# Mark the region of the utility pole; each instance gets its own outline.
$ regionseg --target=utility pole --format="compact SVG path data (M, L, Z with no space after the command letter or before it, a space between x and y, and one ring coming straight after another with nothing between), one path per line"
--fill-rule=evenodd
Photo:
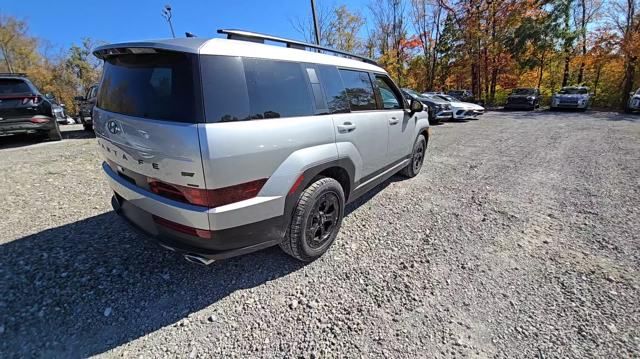
M319 32L317 19L315 5L315 0L311 0L311 6L313 19L314 29L316 44L319 45L320 45L320 36Z
M175 38L175 35L171 20L172 16L171 10L173 9L171 7L168 3L164 8L162 12L162 16L166 19L170 27L171 33L173 38Z

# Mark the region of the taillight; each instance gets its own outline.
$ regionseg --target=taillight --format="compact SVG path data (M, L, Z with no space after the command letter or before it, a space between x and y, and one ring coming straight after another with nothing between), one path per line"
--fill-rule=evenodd
M30 97L26 97L22 99L22 104L24 105L29 104L35 106L39 105L42 101L42 97L38 96L32 96Z
M30 122L38 124L46 123L50 122L50 119L48 117L44 116L35 116L31 118Z
M182 202L211 208L225 205L256 197L259 192L268 179L261 179L241 184L212 190L197 188L166 183L152 178L148 178L148 183L151 191L161 196Z
M197 237L204 239L212 239L212 232L208 230L200 229L191 227L174 222L165 219L154 215L152 217L155 223L172 230L189 235Z

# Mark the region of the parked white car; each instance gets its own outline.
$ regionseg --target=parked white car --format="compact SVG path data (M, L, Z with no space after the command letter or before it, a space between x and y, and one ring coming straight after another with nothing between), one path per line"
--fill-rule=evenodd
M558 92L553 95L551 101L551 110L559 109L561 108L576 109L584 111L590 108L593 98L592 94L589 92L589 88L581 86L577 87L569 86L568 87L564 87Z
M627 108L627 112L632 113L630 112L636 111L640 111L640 89L639 87L635 93L630 93L630 95Z
M467 119L476 118L480 115L484 114L485 108L479 105L473 103L465 102L461 102L451 96L443 94L438 94L426 93L432 96L436 96L450 103L453 114L453 120L462 120Z

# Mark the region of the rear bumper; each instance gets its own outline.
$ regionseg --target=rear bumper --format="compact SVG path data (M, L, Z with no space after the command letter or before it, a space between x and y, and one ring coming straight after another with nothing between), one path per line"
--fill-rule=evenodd
M176 232L155 223L151 214L135 206L116 194L111 201L114 211L122 217L132 228L145 237L154 241L166 249L186 255L193 255L210 260L220 260L249 253L273 246L281 242L284 238L283 223L283 217L278 217L264 221L227 230L213 231L211 239L203 239Z
M442 111L435 114L435 119L440 120L442 120L451 119L453 115L453 112L449 110L445 111Z
M567 109L586 109L588 105L587 103L583 104L575 103L561 103L553 104L552 102L551 108L554 109L558 108Z
M530 103L526 102L528 103L508 103L503 107L506 109L531 109L535 108L535 104L534 103Z
M484 110L466 110L462 109L460 110L455 110L453 114L453 118L456 119L460 119L473 118L481 115L484 114Z
M31 122L32 117L27 117L25 118L6 118L0 121L0 134L17 134L45 132L55 128L55 119L48 117L46 117L50 121L45 123L35 123ZM37 116L39 117L43 117L45 116Z
M107 163L103 163L103 169L110 185L115 193L112 204L117 213L123 217L134 227L149 237L153 238L166 247L181 253L198 255L210 259L220 259L235 256L268 247L279 243L284 238L286 223L282 208L277 215L265 219L265 213L275 213L269 210L273 202L254 199L212 209L183 203L167 199L138 187L119 176ZM211 238L205 239L180 232L156 222L154 216L188 227L205 230L211 232ZM221 226L222 223L238 223L233 226Z

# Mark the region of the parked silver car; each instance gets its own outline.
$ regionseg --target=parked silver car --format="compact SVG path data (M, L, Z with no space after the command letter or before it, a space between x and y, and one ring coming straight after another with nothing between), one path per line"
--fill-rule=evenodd
M627 112L629 112L640 111L640 88L638 88L638 90L634 93L630 93L630 95L627 106Z
M98 47L93 53L105 62L93 117L94 128L104 161L102 168L114 193L113 208L133 225L157 240L165 247L182 253L190 261L203 264L279 244L285 252L302 261L311 261L322 255L337 237L346 205L399 171L407 177L415 176L421 171L429 137L429 121L420 101L405 101L399 89L384 70L369 59L325 48L323 52L339 53L342 57L304 50L318 46L244 31L219 30L229 39L190 38L114 44ZM262 44L266 40L286 43L287 47Z
M569 87L564 87L552 96L550 108L553 110L563 108L572 109L587 110L591 106L593 99L593 95L589 92L589 88L585 87L575 87L571 86Z

